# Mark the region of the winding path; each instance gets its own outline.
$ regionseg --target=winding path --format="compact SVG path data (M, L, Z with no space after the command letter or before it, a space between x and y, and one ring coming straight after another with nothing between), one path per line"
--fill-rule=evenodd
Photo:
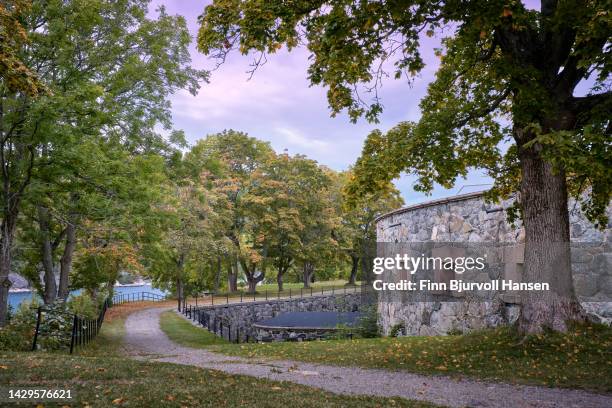
M612 407L612 396L575 390L504 384L437 376L425 376L406 372L331 366L290 361L260 361L224 355L178 345L170 340L159 327L159 315L168 308L144 309L129 315L126 321L125 347L128 354L137 359L176 363L224 371L228 373L246 375L280 381L288 381L318 388L341 394L362 394L389 397L401 397L414 400L420 400L451 407L558 407L569 408Z

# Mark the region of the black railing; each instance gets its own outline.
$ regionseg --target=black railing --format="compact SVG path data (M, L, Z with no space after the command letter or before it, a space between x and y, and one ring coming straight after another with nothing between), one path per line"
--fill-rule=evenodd
M54 348L68 347L68 342L71 354L75 348L86 344L96 337L100 330L107 310L111 303L108 297L103 303L97 318L90 318L77 314L45 306L41 306L37 308L37 320L32 345L32 351L35 351L40 342L42 336L46 342L52 342Z
M166 300L166 296L161 295L149 292L139 292L126 294L121 293L115 294L112 298L107 298L103 303L97 318L91 318L56 308L45 306L38 307L37 312L37 318L35 330L33 338L32 349L34 352L40 343L42 338L47 342L53 342L56 348L69 348L71 355L74 350L87 344L95 338L100 332L107 311L110 307L132 302L149 301L161 301Z
M242 291L219 293L211 293L205 296L199 297L193 297L190 299L183 299L179 311L184 312L193 300L197 308L199 299L202 306L234 303L240 303L260 301L265 301L284 298L289 299L306 297L320 295L329 295L355 293L359 291L362 287L361 285L330 285L328 286L323 286L304 288L291 288L281 291L273 291L267 290L252 292Z
M162 301L166 300L166 296L150 292L139 292L135 293L118 293L113 296L112 300L112 304L116 305L133 302L148 301Z
M97 318L98 319L91 319L74 314L70 347L70 353L72 354L74 349L82 346L88 343L97 336L101 328L107 310L111 305L111 301L107 298L103 304L102 308Z
M231 343L246 343L254 341L256 339L245 330L240 328L240 326L232 325L227 319L212 317L203 310L192 305L189 305L184 309L183 314L188 318L196 322L210 332L222 338Z
M206 308L215 305L214 301L215 297L226 300L216 305L230 304L230 294L227 293L222 295L210 295L211 304L198 305L186 304L186 302L182 302L182 311L183 315L205 328L210 332L226 340L231 343L247 343L257 341L252 334L251 336L247 330L241 329L239 325L232 325L229 320L212 316L206 312ZM357 285L353 286L344 286L339 287L335 286L331 286L316 288L302 288L297 296L297 291L293 294L291 289L281 292L275 292L268 293L268 291L256 294L250 293L245 297L243 292L231 294L231 299L236 301L232 304L237 304L256 301L258 295L261 300L272 300L293 299L313 296L328 295L342 295L351 293L355 293L362 287ZM352 339L353 335L352 333L346 335Z

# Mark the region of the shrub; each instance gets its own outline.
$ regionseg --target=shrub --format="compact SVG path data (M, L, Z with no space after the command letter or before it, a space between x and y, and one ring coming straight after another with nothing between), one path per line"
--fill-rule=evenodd
M70 312L75 313L88 318L93 319L97 318L98 314L98 304L90 295L86 293L81 294L76 296L72 296L67 303L67 307Z
M405 331L405 326L404 322L399 322L401 323L394 324L391 328L389 334L390 337L398 337L406 334Z
M376 305L371 305L362 307L361 311L362 315L359 321L358 327L360 335L365 338L369 338L380 337L381 333L381 329L378 323L378 318L377 309Z
M31 349L36 322L37 314L36 310L39 305L38 300L34 299L30 302L22 302L17 309L11 316L9 323L4 328L0 328L0 350L21 351L26 351Z

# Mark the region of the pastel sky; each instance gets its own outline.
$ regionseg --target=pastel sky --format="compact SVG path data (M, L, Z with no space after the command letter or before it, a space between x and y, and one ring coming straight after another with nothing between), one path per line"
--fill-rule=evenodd
M433 78L439 62L433 54L433 48L439 46L439 39L424 38L422 49L427 65L418 78L410 85L406 79L399 80L387 79L379 93L385 108L378 124L371 124L364 119L353 125L344 113L331 119L324 88L310 86L306 78L309 52L303 48L288 52L283 50L269 57L267 63L259 69L250 81L247 71L254 57L232 54L223 65L212 73L210 83L204 84L197 95L193 96L186 92L179 92L172 97L174 127L184 130L189 142L193 142L210 134L232 128L269 142L278 153L286 149L290 154L301 153L336 170L342 170L353 164L360 154L365 136L376 127L384 131L405 120L417 120L420 115L418 104L425 93L427 85ZM197 30L197 18L203 11L207 1L163 0L153 0L151 7L151 14L161 4L165 5L167 13L185 16L194 40L190 47L194 68L213 69L216 63L197 51L194 43ZM491 183L490 179L477 171L472 171L466 180L458 180L455 188L449 191L437 186L429 198L423 194L415 192L412 187L414 177L404 176L395 181L407 204L417 203L428 199L454 195L463 187L462 192L481 190L488 186L467 187L476 184Z

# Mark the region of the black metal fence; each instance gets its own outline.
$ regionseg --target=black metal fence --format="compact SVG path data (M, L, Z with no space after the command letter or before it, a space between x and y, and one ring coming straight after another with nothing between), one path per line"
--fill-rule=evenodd
M310 288L290 289L286 291L278 292L266 291L255 293L236 292L219 295L210 294L210 303L206 303L202 305L183 303L180 312L191 320L196 322L210 332L226 340L231 343L241 343L256 342L255 337L238 325L232 325L228 319L220 318L212 316L205 311L204 307L208 307L216 305L230 304L230 301L235 304L267 300L276 300L300 298L322 295L330 295L356 293L362 288L358 285L344 286L323 286L315 288ZM352 332L346 336L353 338ZM203 300L208 300L208 297L204 297Z
M87 344L97 336L101 328L107 310L111 305L111 301L107 298L104 302L101 310L97 318L98 319L90 319L79 316L75 313L73 320L70 348L70 353L72 354L75 348Z
M139 292L135 293L118 293L113 296L112 301L112 305L118 305L126 303L134 302L147 301L163 301L167 299L165 295L162 295L150 292Z
M212 317L201 308L191 305L187 305L183 310L183 314L188 318L196 322L206 329L210 332L232 343L243 343L254 342L255 338L246 331L241 329L238 325L233 325L226 319Z
M74 350L91 342L100 332L107 311L110 307L132 302L149 301L165 301L165 296L149 292L139 292L128 294L115 294L112 298L107 298L103 303L97 318L90 318L60 309L61 306L41 306L37 308L36 326L32 344L32 351L36 351L42 340L51 348L69 348L71 355Z
M358 285L322 285L322 286L306 288L291 288L281 291L271 291L267 290L254 292L239 291L235 292L217 293L211 293L200 298L196 296L191 299L184 299L179 310L183 313L190 305L198 308L198 298L203 304L200 306L261 301L265 301L277 299L285 299L300 298L318 295L329 295L355 293L361 290L362 286Z

